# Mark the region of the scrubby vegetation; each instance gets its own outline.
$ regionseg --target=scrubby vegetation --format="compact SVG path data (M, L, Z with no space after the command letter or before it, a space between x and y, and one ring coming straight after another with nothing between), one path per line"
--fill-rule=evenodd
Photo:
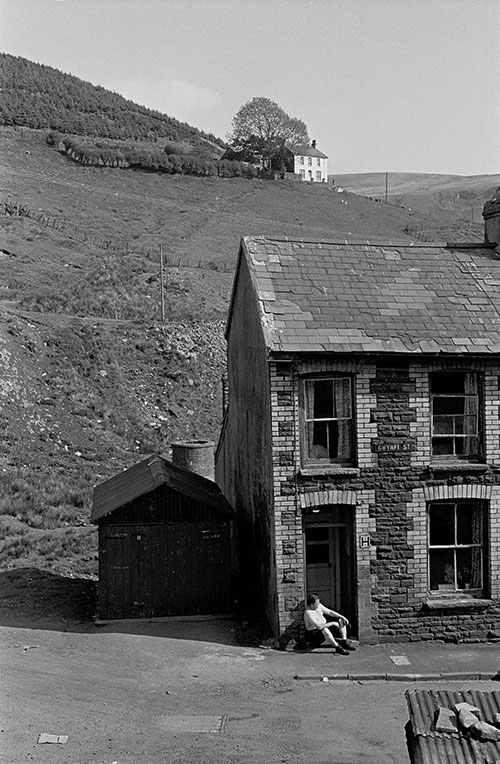
M37 560L47 567L66 571L78 558L80 573L90 575L95 573L97 556L96 549L96 530L88 524L88 515L84 508L90 501L89 475L83 475L79 486L70 486L64 478L30 475L23 476L4 476L0 481L0 558L3 568L9 568L21 563L26 565Z

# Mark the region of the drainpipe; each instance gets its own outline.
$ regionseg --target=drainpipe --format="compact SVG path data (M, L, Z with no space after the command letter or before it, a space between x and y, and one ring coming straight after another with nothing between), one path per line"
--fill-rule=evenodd
M298 428L297 424L298 416L297 396L298 392L298 382L297 384L298 373L297 364L293 362L292 369L292 385L293 407L293 431L294 449L293 447L294 459L293 465L294 473L294 498L295 514L296 518L300 517L301 523L301 528L302 542L304 547L304 537L302 525L302 516L299 503L298 474L300 460L299 455L300 443L297 442ZM303 570L302 574L305 582L305 578L304 553L302 556L303 560L302 565Z

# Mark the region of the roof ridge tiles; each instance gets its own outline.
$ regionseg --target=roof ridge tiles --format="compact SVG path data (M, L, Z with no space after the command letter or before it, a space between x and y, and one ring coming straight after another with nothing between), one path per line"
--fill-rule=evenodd
M348 239L317 237L300 237L278 236L256 235L243 236L244 242L252 242L250 241L296 244L321 244L341 246L372 246L378 248L400 248L423 249L459 249L463 250L474 249L495 249L496 245L485 242L471 242L451 243L444 241L426 242L410 240L391 241L387 241L381 238L372 239Z

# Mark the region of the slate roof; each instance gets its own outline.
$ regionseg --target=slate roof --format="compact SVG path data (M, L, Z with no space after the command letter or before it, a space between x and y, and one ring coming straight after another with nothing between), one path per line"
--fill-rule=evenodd
M298 145L293 148L292 151L293 154L299 156L308 156L322 158L329 158L323 153L316 148L309 145Z
M500 353L500 258L490 245L394 244L293 240L262 237L244 237L240 249L240 256L248 265L259 304L266 346L272 352L297 353L422 353L470 354ZM239 288L237 274L234 289ZM228 331L232 320L230 308Z
M95 486L93 506L90 519L93 523L117 509L162 485L166 485L175 490L213 508L220 510L221 514L227 517L232 517L232 510L216 483L193 472L177 465L160 456L152 456Z

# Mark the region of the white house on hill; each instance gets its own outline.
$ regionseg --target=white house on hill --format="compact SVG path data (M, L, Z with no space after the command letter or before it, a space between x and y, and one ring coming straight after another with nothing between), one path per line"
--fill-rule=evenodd
M293 149L294 159L294 173L300 175L303 180L315 182L327 182L328 178L328 172L327 167L328 157L316 148L316 142L314 139L310 145L299 145Z

